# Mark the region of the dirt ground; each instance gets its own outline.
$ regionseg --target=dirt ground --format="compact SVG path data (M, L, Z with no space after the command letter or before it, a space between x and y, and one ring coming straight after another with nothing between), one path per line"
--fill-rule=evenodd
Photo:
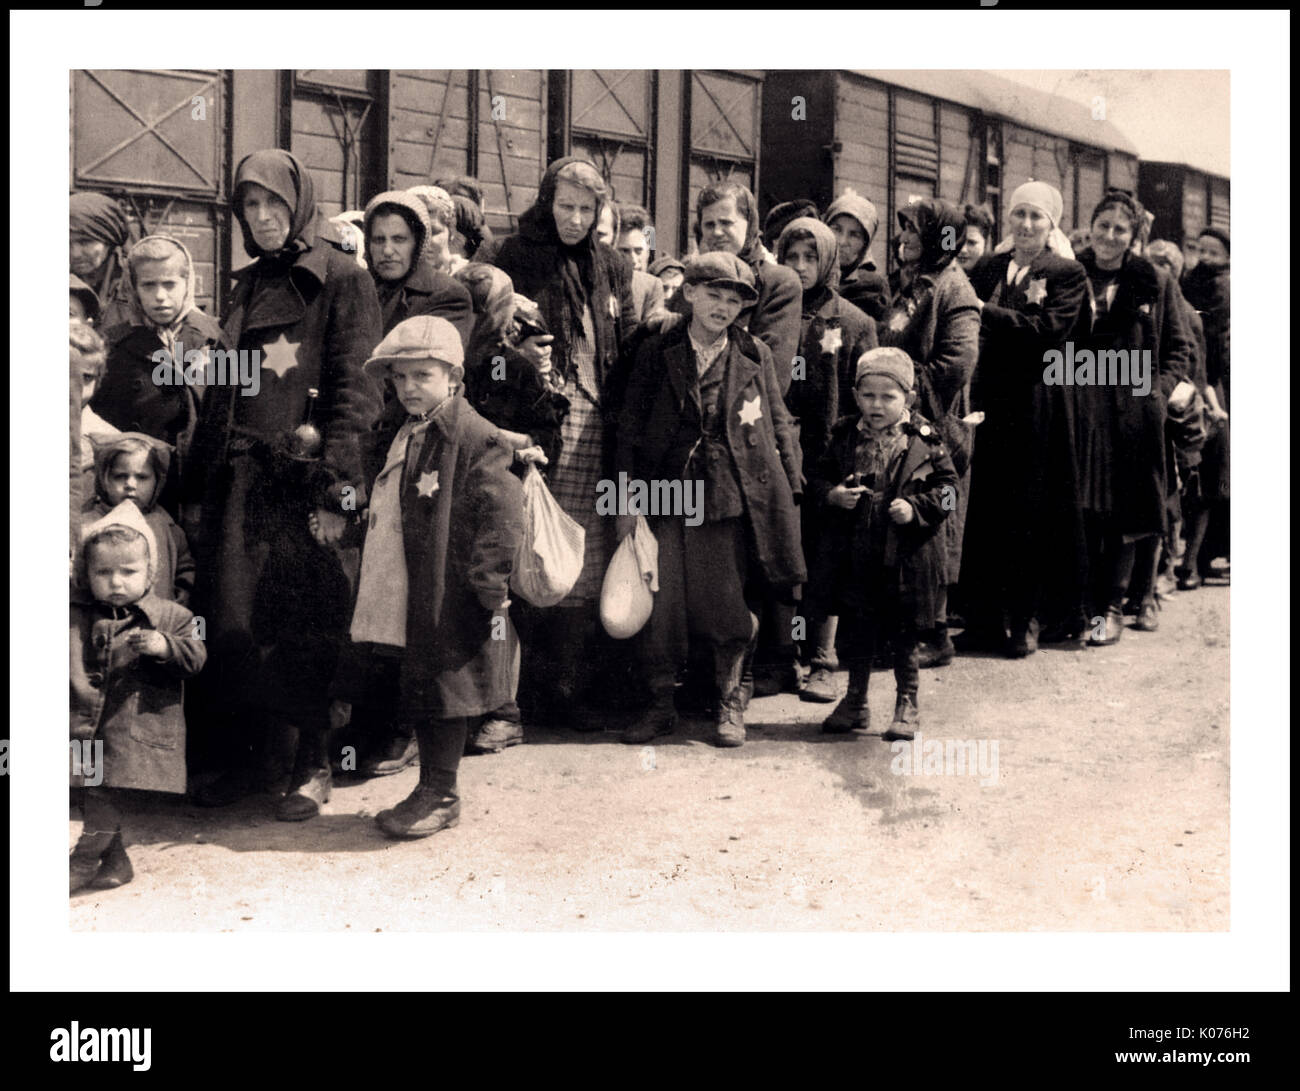
M378 831L371 816L409 793L418 772L337 786L321 817L301 825L275 821L269 796L216 812L159 797L134 803L127 833L137 879L116 892L82 892L71 898L71 928L104 931L413 931L1226 930L1229 926L1229 590L1210 586L1168 599L1156 635L1130 630L1115 647L1082 651L1044 649L1026 661L963 657L946 669L923 671L920 701L924 739L997 741L997 777L894 772L895 753L877 736L823 736L817 726L830 709L786 696L755 699L748 717L750 741L740 750L718 750L707 742L710 724L693 719L651 748L622 746L615 735L531 732L526 745L462 763L462 823L429 839L395 844ZM871 707L877 733L888 724L893 704L892 675L873 676Z

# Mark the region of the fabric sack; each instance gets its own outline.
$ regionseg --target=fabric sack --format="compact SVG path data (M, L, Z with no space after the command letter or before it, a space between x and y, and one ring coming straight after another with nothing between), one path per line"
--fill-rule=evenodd
M561 601L574 587L582 570L585 544L585 531L581 525L564 512L549 490L535 466L531 466L523 482L524 533L516 557L510 583L513 590L522 598L536 607L550 607Z

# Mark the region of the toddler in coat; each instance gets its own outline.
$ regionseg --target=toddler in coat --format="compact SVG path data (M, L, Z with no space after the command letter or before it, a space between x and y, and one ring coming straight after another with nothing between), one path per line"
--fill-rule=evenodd
M70 889L118 887L130 881L134 873L123 843L118 796L122 788L184 793L186 784L183 680L197 674L206 660L206 646L195 634L194 618L188 609L151 592L158 558L153 532L134 502L125 501L85 528L70 604L70 698L71 786L79 791L84 827L70 858Z
M828 446L810 474L810 490L822 509L824 523L809 581L810 615L841 617L840 656L849 666L849 690L823 725L825 733L845 733L869 728L867 689L871 663L877 648L892 642L897 693L894 718L884 738L912 739L918 724L918 646L920 634L933 627L942 608L944 584L943 544L937 530L957 504L957 474L934 426L908 411L914 380L914 361L899 348L878 348L865 353L857 363L854 396L860 415L839 421Z

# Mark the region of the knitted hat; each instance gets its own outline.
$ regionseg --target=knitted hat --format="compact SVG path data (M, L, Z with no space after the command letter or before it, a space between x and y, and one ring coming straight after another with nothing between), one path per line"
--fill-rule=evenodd
M1047 215L1054 228L1058 226L1063 212L1063 198L1058 190L1045 182L1030 180L1021 185L1012 193L1008 211L1012 211L1018 206L1023 204L1037 209Z
M748 264L736 255L720 250L694 256L685 267L685 283L690 284L702 284L733 290L745 301L751 303L757 301L758 295L754 287L754 276Z
M382 214L401 214L411 227L416 243L408 273L414 269L420 258L431 231L429 214L423 201L409 191L388 191L379 194L370 200L365 209L363 225L363 234L367 242L375 216Z
M873 203L861 196L852 188L848 188L830 204L821 219L829 225L838 215L849 215L858 221L866 237L868 249L876 232L879 222L879 214Z
M86 563L86 546L90 540L101 532L115 526L122 526L139 533L145 540L150 570L156 574L158 559L158 549L155 535L134 501L128 499L123 501L106 514L82 527L80 547L74 568L74 580L80 587L89 587Z
M464 375L464 350L459 333L449 321L438 316L422 315L407 319L399 324L380 342L364 365L364 373L382 388L390 366L395 363L406 361L433 360L444 363L451 367L457 381Z
M878 347L863 354L857 362L854 385L858 385L864 377L871 375L883 375L895 381L908 394L912 392L914 381L914 365L910 356L902 349L891 347Z
M407 189L406 193L420 199L431 218L436 212L444 226L454 226L456 222L455 204L450 194L438 186L420 185Z

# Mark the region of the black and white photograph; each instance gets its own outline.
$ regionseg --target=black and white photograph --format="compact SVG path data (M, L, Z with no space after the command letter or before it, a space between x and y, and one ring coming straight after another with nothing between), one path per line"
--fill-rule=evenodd
M871 25L871 12L641 12L664 23L754 21L753 67L711 67L707 50L601 49L638 23L588 10L582 43L499 55L616 67L382 67L386 59L494 61L489 36L526 37L546 13L455 12L455 34L403 43L436 13L301 11L274 24L294 45L229 62L258 12L221 12L223 49L155 26L156 50L72 47L39 162L68 174L69 748L67 943L208 942L234 952L279 937L444 937L704 934L1230 936L1236 924L1234 729L1270 736L1251 764L1288 764L1288 380L1281 362L1235 430L1230 380L1232 239L1285 244L1289 176L1264 180L1280 220L1240 193L1241 50L1217 66L1148 38L1150 66L1103 44L1127 14L1076 12L1081 37L1027 50L1006 25L1032 26L1034 12L890 13L890 34L854 51L835 38ZM48 614L55 581L27 590L11 569L11 674L49 735L61 668L23 645L20 593ZM1232 545L1258 596L1246 660L1268 683L1269 723L1235 717ZM46 381L40 407L13 394L12 476L23 473L19 429L59 444L60 397ZM957 16L1003 27L970 50L923 48ZM48 278L12 286L14 326L29 307L56 308ZM52 573L62 480L42 502L43 571ZM1286 287L1246 336L1289 338ZM15 134L11 179L18 216L33 168ZM1254 454L1249 480L1231 472L1233 431ZM816 68L821 43L867 66ZM1249 98L1251 114L1287 111L1284 72L1274 103ZM1246 555L1263 536L1280 552L1261 570ZM122 15L68 10L69 28ZM1289 278L1261 255L1247 278Z

